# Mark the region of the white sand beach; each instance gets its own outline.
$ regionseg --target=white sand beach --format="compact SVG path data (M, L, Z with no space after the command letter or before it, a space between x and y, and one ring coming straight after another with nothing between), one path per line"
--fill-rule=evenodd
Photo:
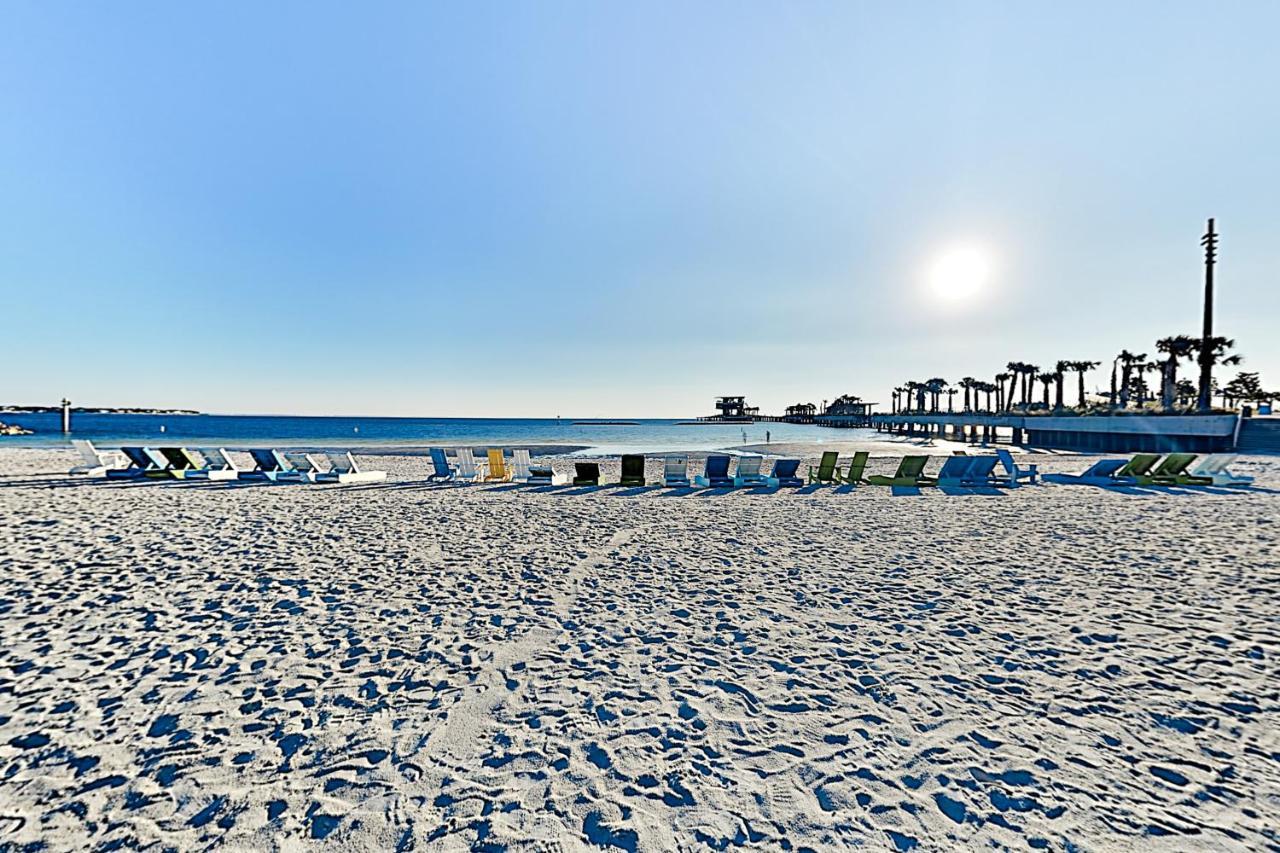
M1234 469L1256 477L1255 489L1102 489L1041 484L994 495L821 488L777 493L427 485L423 457L370 457L389 482L364 486L68 481L69 451L0 449L0 849L296 849L324 843L346 849L517 850L1265 850L1280 844L1280 459L1243 456ZM1078 471L1089 459L1037 455L1041 468ZM875 457L869 472L889 472L893 461Z

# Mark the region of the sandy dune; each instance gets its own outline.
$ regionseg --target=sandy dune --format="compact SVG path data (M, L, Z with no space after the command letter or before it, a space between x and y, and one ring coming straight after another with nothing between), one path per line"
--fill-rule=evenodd
M1280 809L1280 461L1244 458L1236 469L1257 476L1259 488L1108 491L1045 485L998 496L825 489L785 493L426 486L423 458L378 457L391 481L366 487L74 482L48 475L72 464L64 452L0 450L0 847L291 848L322 838L350 848L441 850L913 849L1274 850ZM1050 457L1040 463L1056 471L1084 467L1078 458Z

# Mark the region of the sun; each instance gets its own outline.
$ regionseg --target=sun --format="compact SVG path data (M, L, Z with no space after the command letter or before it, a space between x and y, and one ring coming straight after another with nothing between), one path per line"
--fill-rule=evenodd
M930 270L929 285L934 296L940 301L950 303L962 303L970 300L983 291L990 276L990 263L985 252L975 246L957 246L949 249L939 256Z

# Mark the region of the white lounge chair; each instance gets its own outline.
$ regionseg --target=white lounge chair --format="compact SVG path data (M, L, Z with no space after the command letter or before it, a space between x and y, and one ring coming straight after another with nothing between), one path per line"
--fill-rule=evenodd
M1176 481L1182 484L1203 484L1206 479L1216 486L1246 486L1252 483L1254 478L1250 476L1234 474L1226 469L1238 458L1238 454L1211 454L1206 456Z
M118 451L104 451L96 449L90 440L72 439L71 444L80 456L82 464L70 469L69 474L81 476L104 476L108 470L123 468L127 464L122 454Z
M301 475L302 479L311 482L316 482L320 475L328 472L328 468L324 467L321 462L309 453L301 451L285 451L283 455L294 471Z
M527 482L529 478L530 474L531 461L528 449L513 449L513 459L511 465L511 479L515 482Z
M361 470L350 451L344 453L340 452L329 452L325 454L330 464L330 470L317 475L317 482L362 483L384 481L387 475L385 471L377 470Z
M763 457L756 455L745 455L739 457L734 479L735 487L754 486L766 486L770 485L769 478L761 473L761 468Z
M196 453L202 458L204 465L200 468L186 473L185 477L193 479L204 479L212 481L222 481L238 479L240 472L238 468L223 448L197 448Z
M688 457L684 454L668 454L664 460L664 486L671 487L687 487L691 485L688 473Z
M457 464L454 479L472 482L480 480L483 476L483 472L479 466L470 447L460 447L455 450Z

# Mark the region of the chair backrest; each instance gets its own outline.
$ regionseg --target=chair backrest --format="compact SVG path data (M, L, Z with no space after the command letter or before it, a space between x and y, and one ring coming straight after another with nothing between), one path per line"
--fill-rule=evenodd
M738 458L737 476L747 478L759 477L763 457L754 455L745 455Z
M672 477L681 478L687 476L687 466L688 460L686 455L682 454L670 454L665 457L664 464L664 476L669 478Z
M575 462L575 470L578 479L582 479L599 480L600 474L599 464L594 462Z
M506 474L506 469L504 451L500 448L488 448L487 455L490 475L496 477L504 477Z
M1189 453L1171 453L1166 457L1153 474L1157 476L1175 476L1184 472L1188 466L1195 460L1197 454Z
M972 467L975 457L961 456L951 456L946 459L937 475L937 479L960 479L966 476Z
M820 462L818 475L819 479L831 479L834 475L835 470L838 462L838 451L828 451L823 453Z
M928 461L928 456L905 456L901 462L895 477L900 478L915 478L921 475Z
M324 471L321 467L316 459L308 453L300 451L285 451L284 457L294 470L305 473L320 473Z
M643 478L645 471L645 456L637 454L626 454L621 457L621 477L630 479Z
M187 470L201 468L202 460L196 458L186 447L161 447L159 451L168 463L168 467L174 470Z
M220 448L198 448L198 452L204 459L204 463L201 467L210 470L236 470L236 466L224 449Z
M340 474L359 473L360 470L351 452L332 451L324 453L330 465L330 472Z
M1189 473L1193 476L1211 476L1224 473L1229 466L1237 459L1237 454L1209 454L1199 460Z
M860 479L865 469L866 463L869 457L869 451L859 451L854 454L849 467L849 479Z
M162 469L168 466L167 461L150 448L142 447L122 447L121 450L129 460L132 466L145 470Z
M526 478L530 476L531 461L528 449L515 449L513 453L512 473L515 478Z
M460 447L455 451L458 465L457 465L459 474L465 477L473 477L476 473L476 463L471 447Z
M86 465L94 467L102 466L107 464L107 460L104 455L95 448L91 441L80 439L71 439L71 446L78 452L82 460Z
M796 477L798 469L801 463L799 459L777 459L774 463L772 474L773 477L779 479L792 479Z
M999 461L1010 475L1018 473L1018 467L1012 454L1007 449L997 448L995 453Z
M276 449L251 449L249 452L255 464L256 470L266 472L286 471L292 470L289 464Z
M1156 463L1160 459L1160 454L1137 454L1117 472L1116 476L1134 476L1145 475Z
M1081 476L1090 477L1113 477L1123 468L1128 464L1128 460L1122 459L1104 459L1096 462L1087 469Z
M973 480L986 480L991 477L999 460L996 456L983 455L972 457L973 462L966 475L967 478Z
M449 476L451 472L446 453L442 448L434 447L429 449L436 476Z
M728 455L713 454L707 457L705 465L705 474L707 478L727 478L731 459Z

